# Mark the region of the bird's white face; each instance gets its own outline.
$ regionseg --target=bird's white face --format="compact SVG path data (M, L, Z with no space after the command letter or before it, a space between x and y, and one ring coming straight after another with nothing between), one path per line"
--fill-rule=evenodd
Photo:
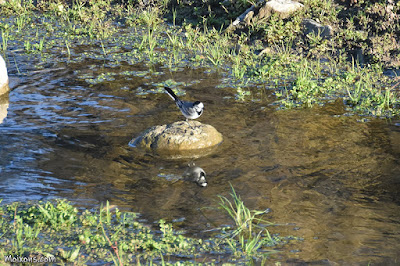
M203 110L204 106L202 102L200 102L198 103L193 106L196 111L199 112L202 110Z

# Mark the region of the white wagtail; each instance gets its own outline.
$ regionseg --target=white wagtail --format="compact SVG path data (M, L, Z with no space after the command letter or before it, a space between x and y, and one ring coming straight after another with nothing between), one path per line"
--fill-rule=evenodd
M200 117L203 112L204 107L203 103L199 101L191 102L184 101L180 100L170 88L166 87L164 87L168 94L175 102L178 107L186 118L186 122L189 119L196 119Z

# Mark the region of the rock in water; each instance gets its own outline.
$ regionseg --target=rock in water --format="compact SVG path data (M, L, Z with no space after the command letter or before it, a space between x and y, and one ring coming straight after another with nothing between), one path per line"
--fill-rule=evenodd
M223 139L221 134L212 126L207 124L203 124L197 121L181 121L170 124L155 126L145 131L141 135L130 142L130 145L136 147L154 151L159 154L164 154L179 158L186 157L199 157L210 153L217 145L221 143Z

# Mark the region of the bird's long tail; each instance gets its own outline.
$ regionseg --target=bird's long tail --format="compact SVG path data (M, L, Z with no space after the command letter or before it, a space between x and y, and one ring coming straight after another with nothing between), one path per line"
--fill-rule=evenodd
M170 97L175 101L179 101L179 99L171 89L167 87L164 87L164 88L167 92Z

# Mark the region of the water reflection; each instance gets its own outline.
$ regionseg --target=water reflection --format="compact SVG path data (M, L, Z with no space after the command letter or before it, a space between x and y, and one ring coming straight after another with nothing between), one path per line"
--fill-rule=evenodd
M194 165L194 163L189 163L184 169L184 171L180 168L178 172L176 170L172 169L160 169L160 173L157 176L169 182L172 184L176 182L183 181L194 183L201 187L207 187L206 173L203 169L199 167Z
M206 173L202 168L197 166L193 163L192 163L190 164L189 164L183 175L185 180L191 181L197 184L201 187L203 187L207 186Z

